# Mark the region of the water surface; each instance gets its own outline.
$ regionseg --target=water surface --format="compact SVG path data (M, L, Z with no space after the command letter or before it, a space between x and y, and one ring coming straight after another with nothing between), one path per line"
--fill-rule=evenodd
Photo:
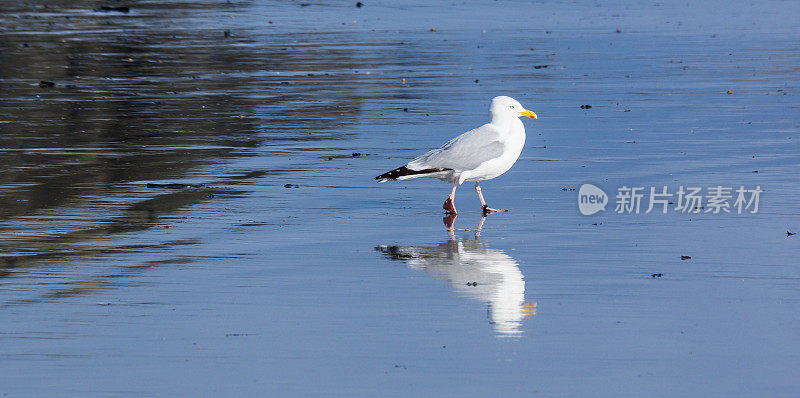
M225 1L96 2L83 1L5 2L0 6L0 260L0 392L12 396L306 395L569 396L793 396L797 388L800 276L797 264L799 218L797 172L800 163L797 4L780 1L736 4L493 2L377 3ZM490 205L511 210L482 219L473 189L465 184L456 194L460 216L443 220L440 207L449 187L433 180L375 185L371 178L485 121L490 97L512 95L541 117L525 123L528 137L521 159L506 175L481 185ZM620 186L760 186L764 189L758 214L613 214L613 206L590 218L577 212L577 187L590 182L612 193ZM101 5L130 7L128 12L100 11Z

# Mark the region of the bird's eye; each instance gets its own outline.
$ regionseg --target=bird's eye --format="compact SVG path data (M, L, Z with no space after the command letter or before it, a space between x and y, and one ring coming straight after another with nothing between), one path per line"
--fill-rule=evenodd
M510 106L512 109L516 107L512 105L513 106Z

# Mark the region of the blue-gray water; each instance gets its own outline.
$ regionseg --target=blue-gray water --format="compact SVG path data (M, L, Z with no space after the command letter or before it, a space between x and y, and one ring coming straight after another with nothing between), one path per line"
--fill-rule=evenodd
M0 4L0 388L6 396L532 396L795 396L799 387L800 234L799 195L800 5L790 1L744 2L436 2L425 6L407 2L356 2L60 1L10 1ZM487 217L476 240L481 208L471 186L464 184L455 197L459 211L452 238L443 224L441 204L450 186L434 180L376 184L371 178L485 121L488 103L494 95L511 95L540 116L524 122L529 136L521 158L507 174L481 185L490 205L511 210ZM620 186L725 186L763 189L758 214L615 214L613 197L605 212L585 217L578 212L577 189L588 182L613 195ZM131 7L129 12L93 11L102 5ZM146 184L202 184L177 189Z

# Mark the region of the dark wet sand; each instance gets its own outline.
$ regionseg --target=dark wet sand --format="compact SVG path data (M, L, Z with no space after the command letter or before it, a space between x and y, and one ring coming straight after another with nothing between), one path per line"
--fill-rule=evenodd
M800 157L798 5L789 2L676 4L449 3L421 6L408 3L260 2L160 1L0 3L0 340L0 394L11 396L335 395L532 396L793 396L798 389L800 274L797 263L800 223L798 172ZM371 178L484 121L490 97L511 94L541 117L525 123L529 141L513 170L482 185L490 205L512 211L488 216L476 241L480 205L469 185L459 188L453 238L443 226L440 206L449 188L436 180L375 185ZM575 190L586 182L611 190L621 186L762 186L759 214L617 214L579 215ZM102 6L129 7L128 12L98 10Z

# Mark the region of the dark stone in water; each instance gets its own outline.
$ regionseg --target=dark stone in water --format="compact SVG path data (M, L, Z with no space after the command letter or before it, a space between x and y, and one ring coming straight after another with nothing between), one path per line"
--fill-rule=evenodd
M50 88L55 86L55 83L50 81L45 81L43 80L39 82L39 87L44 88Z
M147 183L147 188L157 188L176 189L195 188L199 188L204 186L204 184L193 184L171 183L165 183L167 184L159 183Z
M113 12L128 13L130 12L130 8L126 6L112 7L114 6L100 6L99 8L95 9L94 10L94 11L99 12Z

